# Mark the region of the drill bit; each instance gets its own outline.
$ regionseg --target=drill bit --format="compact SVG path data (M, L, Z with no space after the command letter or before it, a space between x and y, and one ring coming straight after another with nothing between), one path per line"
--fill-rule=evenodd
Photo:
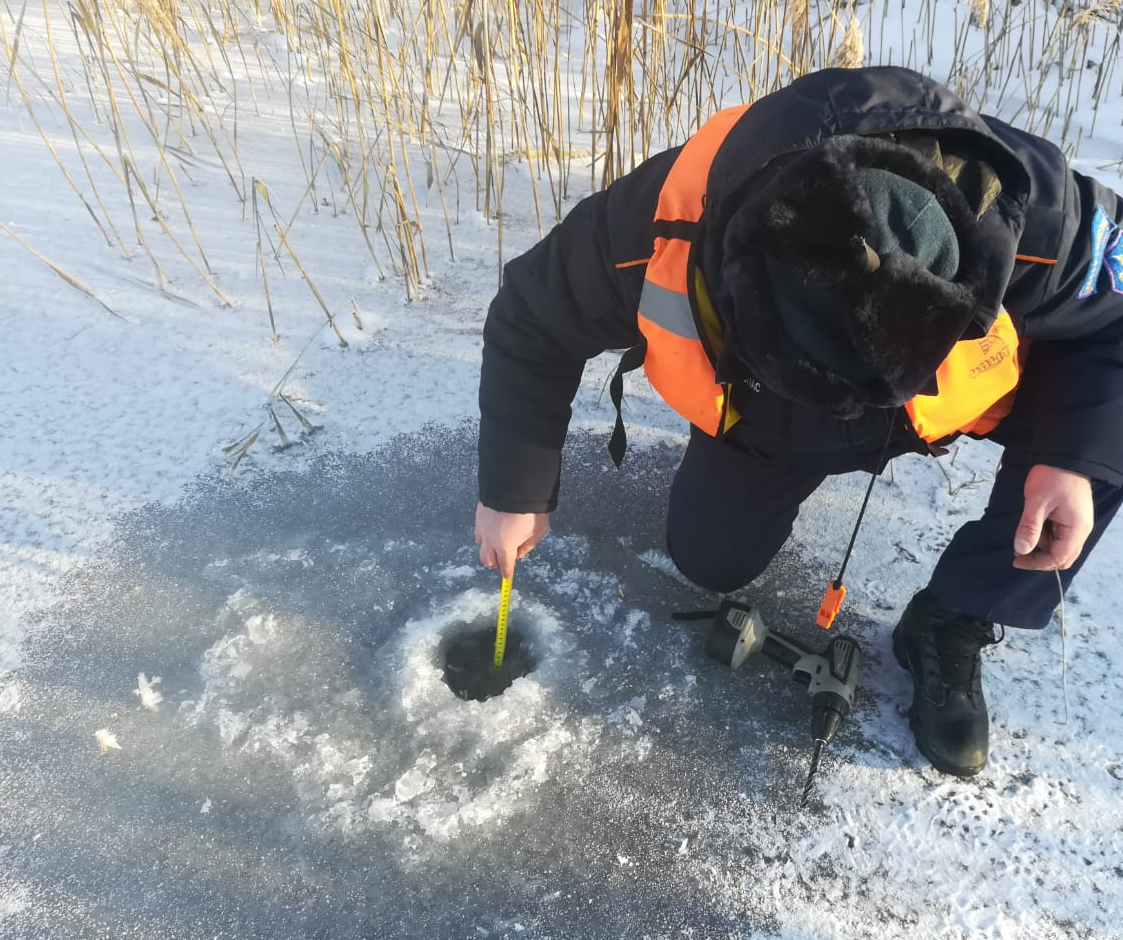
M800 805L801 809L806 807L813 787L815 777L817 773L825 741L821 738L815 740L809 773L804 786Z

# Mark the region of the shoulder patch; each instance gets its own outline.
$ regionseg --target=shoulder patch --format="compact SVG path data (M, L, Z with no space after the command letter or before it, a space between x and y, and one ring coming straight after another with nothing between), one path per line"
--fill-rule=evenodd
M1092 220L1092 257L1086 274L1076 294L1077 299L1084 299L1095 294L1101 271L1106 267L1110 278L1112 289L1115 293L1123 294L1123 225L1116 223L1102 206L1098 206Z

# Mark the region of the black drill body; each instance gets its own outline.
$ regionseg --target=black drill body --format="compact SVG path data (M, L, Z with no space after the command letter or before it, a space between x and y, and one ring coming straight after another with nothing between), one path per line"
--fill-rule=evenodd
M849 713L853 701L861 659L861 651L856 639L841 635L833 637L821 653L817 653L796 639L766 627L757 609L725 598L716 614L706 649L710 656L736 669L752 654L759 653L787 668L793 679L808 689L812 699L811 735L814 746L811 771L804 789L803 802L807 800L823 748L834 739L843 720Z

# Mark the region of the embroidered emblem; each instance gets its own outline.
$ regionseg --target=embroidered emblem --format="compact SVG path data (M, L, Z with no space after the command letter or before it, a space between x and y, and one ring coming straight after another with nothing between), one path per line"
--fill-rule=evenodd
M1086 274L1076 295L1077 299L1084 299L1096 293L1100 273L1106 265L1114 292L1123 294L1123 225L1116 224L1102 206L1098 206L1092 220L1092 258Z

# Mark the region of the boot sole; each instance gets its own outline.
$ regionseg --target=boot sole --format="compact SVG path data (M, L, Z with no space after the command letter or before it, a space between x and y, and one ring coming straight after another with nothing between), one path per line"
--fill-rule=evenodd
M910 730L912 731L917 749L929 762L934 768L943 773L964 779L975 776L983 770L985 764L968 767L950 765L937 756L929 752L921 742L919 723L915 701L916 692L915 681L906 646L898 631L893 634L893 651L899 665L914 678L914 701L908 712Z

